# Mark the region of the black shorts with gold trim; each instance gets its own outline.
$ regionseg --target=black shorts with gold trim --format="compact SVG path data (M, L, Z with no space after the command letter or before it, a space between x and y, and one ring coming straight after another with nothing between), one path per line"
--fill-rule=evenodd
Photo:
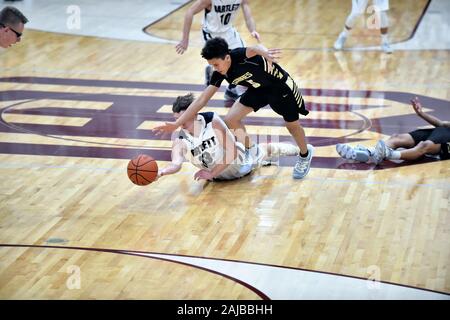
M254 88L250 87L240 98L240 103L247 107L251 107L255 112L266 105L270 105L273 110L278 114L281 115L286 122L291 122L299 120L299 114L306 116L309 112L306 108L303 98L297 85L289 75L286 81L274 84L273 85L259 88Z

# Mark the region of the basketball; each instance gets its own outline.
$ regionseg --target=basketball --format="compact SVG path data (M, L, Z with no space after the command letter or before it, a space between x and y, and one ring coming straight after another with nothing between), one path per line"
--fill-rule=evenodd
M151 157L147 155L141 154L129 161L127 169L127 173L130 180L135 184L140 186L144 186L149 184L153 182L156 178L158 173L158 166L156 161Z

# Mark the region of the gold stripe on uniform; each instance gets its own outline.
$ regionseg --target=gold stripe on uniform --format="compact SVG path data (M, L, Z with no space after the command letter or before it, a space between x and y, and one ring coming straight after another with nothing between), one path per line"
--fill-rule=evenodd
M268 72L267 67L267 63L265 58L263 56L262 59L264 63L264 68L265 72Z
M288 77L286 81L286 83L290 89L293 93L295 98L298 105L301 105L302 97L302 96L296 84L291 77Z

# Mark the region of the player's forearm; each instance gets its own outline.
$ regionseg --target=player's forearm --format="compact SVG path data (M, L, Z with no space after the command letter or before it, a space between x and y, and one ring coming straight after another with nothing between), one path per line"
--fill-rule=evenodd
M432 125L436 127L443 127L445 123L445 122L431 115L424 112L417 112L418 116L419 116L426 121Z
M177 163L170 163L170 164L165 167L165 168L160 171L160 176L164 176L174 174L181 170L182 165Z
M183 27L183 30L182 39L187 41L189 38L190 31L192 24L193 20L193 16L194 16L192 12L188 11L185 16Z
M256 46L247 47L246 50L246 54L247 58L249 58L259 55L266 57L267 53L267 49L260 45L254 45Z
M244 14L246 25L250 33L256 31L256 26L253 18L252 17L250 10L248 7L249 6L247 6L243 8L244 12Z

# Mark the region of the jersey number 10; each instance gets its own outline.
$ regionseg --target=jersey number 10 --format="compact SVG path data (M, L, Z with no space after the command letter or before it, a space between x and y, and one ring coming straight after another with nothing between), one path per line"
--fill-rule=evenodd
M220 15L221 22L223 25L227 25L230 21L231 17L231 13L227 13L229 14L224 14Z

